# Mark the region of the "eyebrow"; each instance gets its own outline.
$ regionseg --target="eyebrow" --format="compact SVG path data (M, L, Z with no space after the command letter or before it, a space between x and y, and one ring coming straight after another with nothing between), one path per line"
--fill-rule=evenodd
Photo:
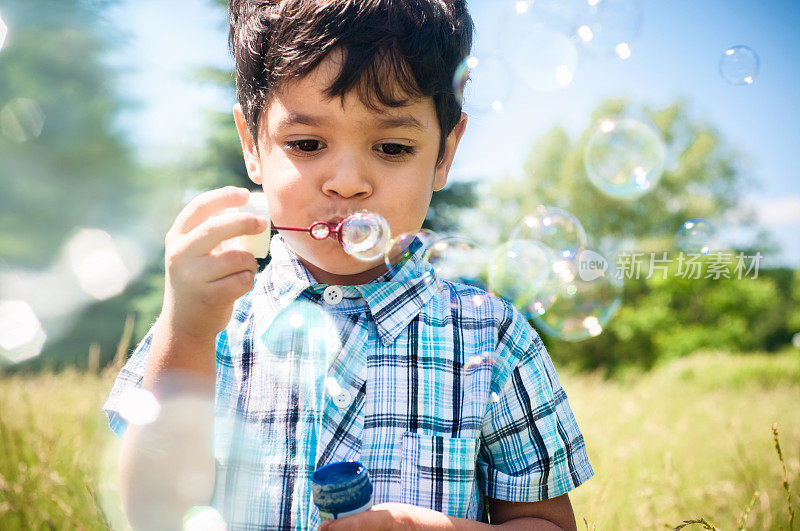
M401 128L406 127L424 131L425 129L421 122L411 115L397 115L396 116L384 115L384 117L376 119L374 124L383 129ZM328 121L323 118L296 112L291 112L277 123L277 130L283 130L296 125L304 125L314 127L320 127Z

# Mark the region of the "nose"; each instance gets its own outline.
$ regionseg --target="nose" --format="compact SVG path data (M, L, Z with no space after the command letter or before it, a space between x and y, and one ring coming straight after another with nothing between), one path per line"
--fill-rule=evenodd
M362 199L371 196L373 189L372 180L367 162L361 159L357 154L343 153L336 157L329 171L328 177L323 184L323 191L326 195L344 198L358 198Z

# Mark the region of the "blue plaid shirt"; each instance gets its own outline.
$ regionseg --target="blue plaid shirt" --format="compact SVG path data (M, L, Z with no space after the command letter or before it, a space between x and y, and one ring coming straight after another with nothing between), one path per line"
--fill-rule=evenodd
M367 467L373 486L373 503L402 502L430 508L450 515L486 521L484 497L527 503L555 497L577 487L593 475L582 437L551 360L539 336L510 304L477 288L438 280L430 265L414 256L395 274L387 273L367 285L331 287L317 283L277 235L271 245L271 263L257 275L253 290L237 301L229 326L218 335L215 439L216 481L213 502L232 529L316 529L320 517L310 494L309 479L315 468L336 461L359 460ZM120 394L143 380L151 336L149 332L120 373L104 407L113 430L121 436L127 424L118 414Z

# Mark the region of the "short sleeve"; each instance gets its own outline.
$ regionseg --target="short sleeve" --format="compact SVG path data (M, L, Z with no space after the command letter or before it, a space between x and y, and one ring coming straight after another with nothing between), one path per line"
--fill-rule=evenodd
M155 323L134 350L131 356L117 377L103 408L107 416L110 428L120 439L124 434L127 427L127 422L119 413L120 399L128 390L141 387L142 382L145 372L153 335ZM223 330L216 338L216 352L218 364L221 353L228 353L227 342L227 330Z
M512 369L504 375L498 375L497 394L492 397L482 424L480 449L477 460L477 475L480 487L489 498L520 502L540 501L561 495L579 486L594 474L587 455L584 440L550 358L539 336L516 310L511 309L509 315L499 328L497 360L506 360Z
M107 416L110 428L119 438L123 436L127 427L127 423L119 413L120 398L128 390L140 387L144 375L153 335L154 324L135 349L133 353L117 377L103 408Z

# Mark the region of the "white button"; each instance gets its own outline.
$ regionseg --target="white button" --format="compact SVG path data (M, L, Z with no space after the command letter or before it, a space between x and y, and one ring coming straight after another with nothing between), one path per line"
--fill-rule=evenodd
M351 401L351 397L350 393L346 390L341 390L341 392L333 397L334 404L340 409L345 409L349 406Z
M327 287L323 292L323 298L326 303L332 305L336 305L340 303L343 297L343 293L342 289L338 286L332 286Z

